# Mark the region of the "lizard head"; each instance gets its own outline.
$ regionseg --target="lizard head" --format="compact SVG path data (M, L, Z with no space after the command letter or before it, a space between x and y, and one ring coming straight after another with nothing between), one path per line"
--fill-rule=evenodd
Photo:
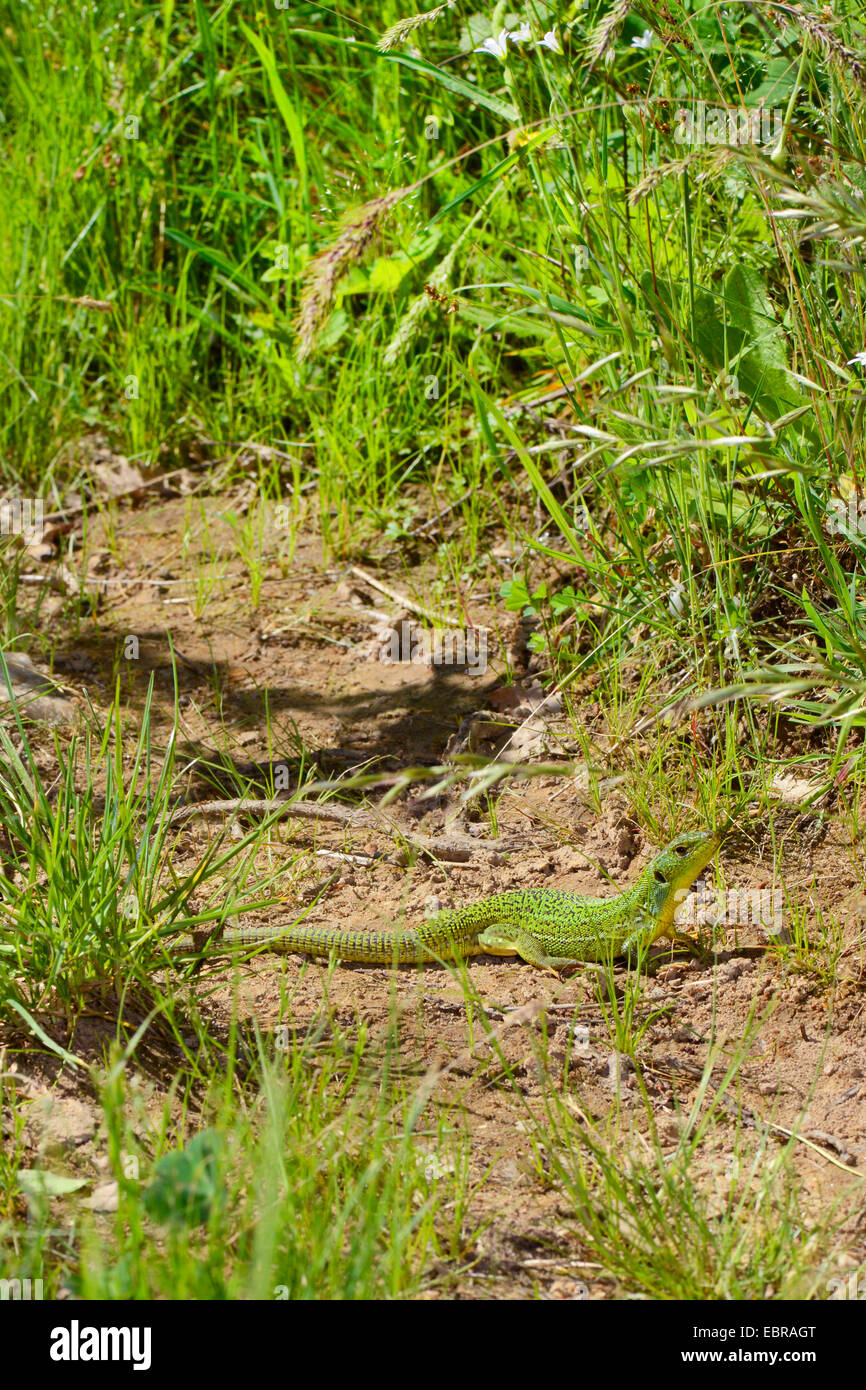
M672 925L676 909L684 899L686 892L714 854L720 843L720 836L713 832L699 831L681 834L668 844L649 865L642 876L642 881L646 888L646 898L652 914L658 921L655 937L667 934Z

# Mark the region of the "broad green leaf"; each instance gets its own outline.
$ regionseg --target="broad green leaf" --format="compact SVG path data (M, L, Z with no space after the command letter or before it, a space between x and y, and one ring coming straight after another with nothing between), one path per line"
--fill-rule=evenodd
M804 403L803 395L788 371L785 338L757 271L736 266L729 273L720 294L696 288L694 299L694 346L714 371L727 372L736 379L737 389L746 402L753 402L762 416L772 422L801 409ZM641 278L641 289L669 334L688 323L686 284L679 286L645 271ZM807 415L791 418L803 434L814 436L814 423Z
M395 257L391 258L379 258L372 267L369 278L369 287L371 291L392 292L397 289L404 278L413 269L412 262L405 257Z
M224 1145L223 1136L213 1130L204 1130L195 1136L186 1147L164 1155L155 1166L153 1176L143 1193L143 1203L146 1211L153 1219L167 1225L189 1228L207 1223L215 1205L223 1200L224 1189L221 1182L219 1161Z
M33 1197L42 1196L54 1197L63 1196L75 1191L88 1184L89 1179L74 1179L39 1169L19 1169L16 1176L19 1188L26 1194Z

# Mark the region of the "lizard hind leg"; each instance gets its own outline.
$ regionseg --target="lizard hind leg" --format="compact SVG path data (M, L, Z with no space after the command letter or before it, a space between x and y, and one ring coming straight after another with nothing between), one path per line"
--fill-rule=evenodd
M568 967L572 967L582 964L578 959L571 957L547 956L536 939L527 931L503 924L490 926L478 935L478 944L489 954L508 956L516 955L539 969L555 971Z

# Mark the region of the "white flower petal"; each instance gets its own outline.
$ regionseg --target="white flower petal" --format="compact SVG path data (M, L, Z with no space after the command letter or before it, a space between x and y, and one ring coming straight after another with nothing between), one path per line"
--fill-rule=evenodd
M544 37L539 41L538 46L545 46L557 53L562 54L563 51L556 33L555 29L545 33Z
M504 59L507 54L507 49L508 31L504 31L496 38L492 37L485 39L481 45L473 51L479 53L489 53L495 56L499 59Z

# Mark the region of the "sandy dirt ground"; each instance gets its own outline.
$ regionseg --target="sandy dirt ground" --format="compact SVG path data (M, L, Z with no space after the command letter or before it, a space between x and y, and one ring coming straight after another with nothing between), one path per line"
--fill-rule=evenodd
M454 752L517 748L517 758L551 762L550 775L510 783L496 800L497 841L477 803L460 807L459 786L427 800L421 782L395 800L387 812L406 834L461 834L479 845L464 863L447 863L408 853L376 828L283 820L269 833L269 866L287 858L286 905L251 915L250 923L276 923L322 888L306 919L312 924L385 930L500 889L548 886L601 895L630 882L656 850L631 815L601 711L589 688L563 707L542 707L515 618L504 614L491 586L468 603L473 622L490 626L490 661L485 673L379 659L388 631L413 615L337 560L323 566L319 544L303 539L264 563L259 607L250 607L250 575L234 549L225 513L245 502L167 496L121 511L119 524L91 526L86 570L93 609L77 630L57 639L55 622L65 598L53 593L36 620L54 642L53 672L77 707L109 708L116 671L132 725L155 674L154 742L166 742L173 716L172 642L179 690L181 792L192 802L237 792L203 763L231 762L244 776L281 762L294 789L301 755L323 777L437 764ZM627 1147L647 1134L647 1111L632 1067L618 1058L590 970L560 980L512 959L477 958L468 967L479 1003L467 1005L458 977L438 966L391 970L264 955L216 975L205 972L194 984L218 1033L238 1008L242 1032L312 1029L326 1003L342 1028L385 1034L396 1009L403 1074L420 1081L441 1069L430 1104L451 1107L468 1148L471 1177L479 1182L471 1217L482 1229L457 1296L611 1297L616 1282L589 1259L573 1207L544 1178L528 1137L527 1112L543 1115L544 1088L553 1087ZM728 1057L745 1053L728 1117L696 1155L692 1174L712 1191L736 1150L748 1154L765 1122L794 1127L813 1139L791 1151L797 1174L816 1209L852 1187L866 1166L866 1029L862 927L863 852L836 806L803 810L788 786L774 822L783 882L773 880L773 840L767 822L747 819L720 853L727 890L784 888L803 908L807 934L839 922L835 973L805 967L804 954L773 947L759 922L726 928L710 953L690 959L660 947L641 1000L641 1073L665 1152L673 1152L711 1050L720 1080ZM17 1053L16 1066L34 1106L26 1133L32 1159L59 1147L73 1171L105 1176L105 1137L89 1085L39 1053ZM79 1017L71 1037L58 1019L45 1026L81 1057L98 1060L114 1032L110 1002ZM158 1030L138 1056L144 1080L159 1099L178 1060ZM356 563L400 594L425 594L426 570L360 559ZM223 821L192 818L178 834L177 868L190 868ZM557 773L582 758L575 723L592 742L603 774L598 806L581 778ZM191 530L190 563L211 557L191 581L179 538ZM48 732L35 737L46 775L54 756ZM633 741L651 753L658 729L651 722ZM851 1251L863 1250L863 1222L850 1223ZM694 740L694 716L682 713L682 738ZM682 806L682 829L695 826L695 811Z

